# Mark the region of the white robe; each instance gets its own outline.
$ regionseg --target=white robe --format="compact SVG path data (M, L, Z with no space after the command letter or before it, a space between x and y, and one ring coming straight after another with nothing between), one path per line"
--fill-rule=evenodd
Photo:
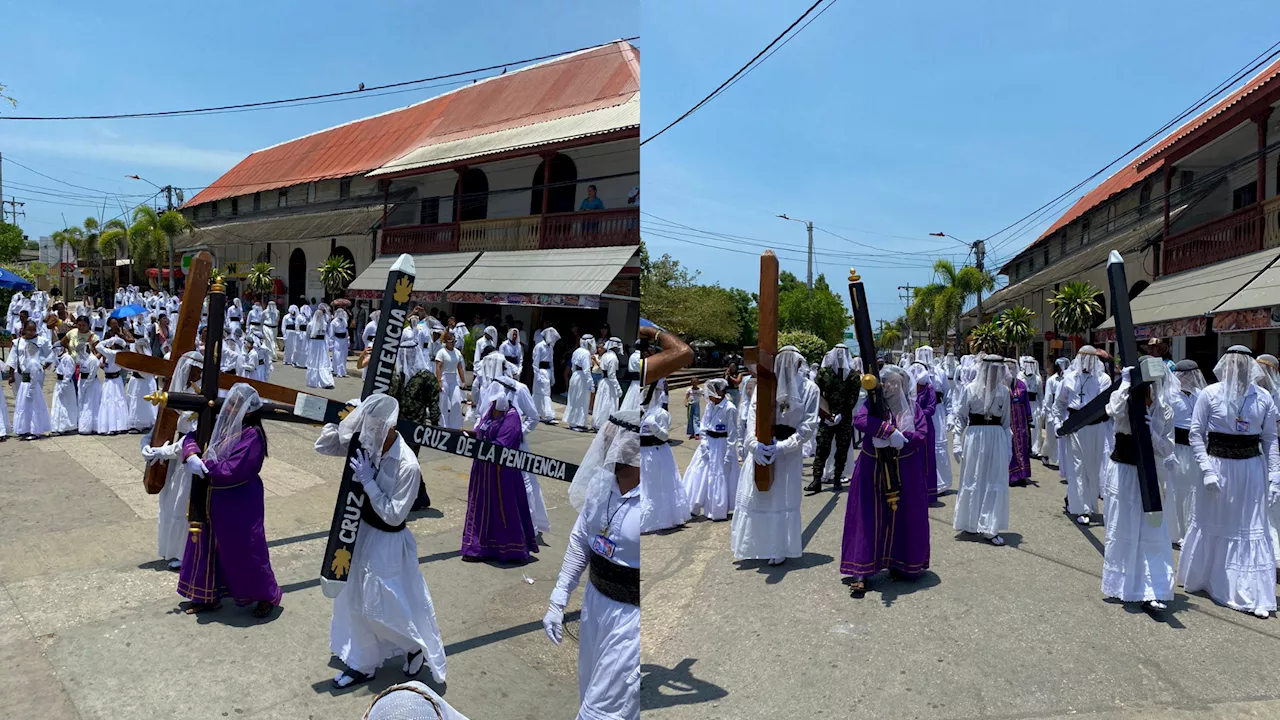
M537 410L541 420L545 422L554 422L556 418L554 406L551 399L551 391L553 384L553 350L551 346L543 342L539 342L535 347L533 353L534 372L532 393ZM541 363L548 363L549 367L543 368Z
M600 359L600 366L603 373L603 377L596 391L594 406L592 412L592 422L597 431L601 430L608 421L609 416L618 409L621 398L621 386L617 379L618 361L616 354L612 352L605 352Z
M286 365L294 365L297 353L296 351L297 341L296 324L301 319L295 314L286 313L281 322L281 331L284 343L284 351L283 360Z
M1101 588L1103 596L1127 602L1172 601L1174 593L1174 573L1172 548L1168 530L1169 512L1162 513L1162 523L1152 528L1144 517L1136 465L1114 462L1108 457L1105 461L1106 466L1104 483L1105 545ZM1113 413L1115 432L1128 434L1131 428L1127 411L1128 386L1122 386L1125 395L1120 397L1121 389L1112 395L1108 410ZM1162 427L1163 414L1151 413L1153 444L1157 459L1173 448L1160 447L1160 436L1173 430Z
M735 559L783 559L803 556L800 510L803 480L803 445L816 436L820 393L815 383L805 380L800 402L794 404L783 413L779 407L774 424L795 427L797 432L786 440L777 441L772 466L772 484L768 491L757 490L755 483L755 465L753 452L748 449L740 477L732 524L731 546ZM753 393L747 415L748 447L755 438L755 397Z
M588 581L585 591L579 625L578 681L581 705L577 720L639 720L640 607L614 600L602 594ZM592 534L607 526L609 539L614 543L613 563L627 567L640 568L640 538L639 487L620 495L615 482L607 502L589 503L578 516L568 539L564 560L550 602L565 607L589 563Z
M439 406L442 426L453 429L461 429L463 422L463 413L462 409L463 393L459 379L459 369L462 363L462 352L456 348L452 350L443 347L437 354L435 359L440 365L440 372L438 378L440 389Z
M971 397L967 386L961 389L955 416L956 444L962 446L958 495L956 497L953 528L958 531L993 537L1008 529L1009 517L1009 467L1012 451L1012 436L1010 428L1010 394L1000 389L990 414L1000 419L1000 425L969 425L969 413L984 415L983 397Z
M276 342L277 328L280 320L279 316L279 312L274 303L269 303L263 314L263 324L262 329L270 359L273 363L276 359L278 350Z
M1164 488L1163 507L1170 537L1173 543L1181 544L1189 527L1194 507L1195 495L1203 485L1203 475L1190 444L1174 444L1171 460L1158 462L1157 468ZM1174 428L1184 428L1189 431L1197 393L1192 395L1179 394L1174 404Z
M594 391L594 382L590 372L591 366L591 352L585 348L578 348L571 356L572 373L564 418L565 423L571 428L586 428L588 423L588 415L591 395Z
M514 374L518 378L522 376L522 372L524 357L524 350L521 344L512 342L508 339L499 346L499 352L506 358L507 362L520 369Z
M1046 439L1041 451L1047 464L1055 467L1059 466L1060 450L1065 440L1057 437L1056 432L1060 424L1053 409L1062 380L1060 376L1054 374L1045 383L1046 391L1042 403L1042 413L1044 417Z
M158 496L157 544L159 558L166 560L182 560L190 525L187 517L192 474L178 457L181 448L175 447L172 457L168 458L166 481Z
M437 683L446 682L446 656L430 593L419 566L417 544L411 529L384 533L361 520L347 584L335 600L330 632L330 651L353 670L371 675L388 658L417 651L425 651L425 663ZM371 507L389 526L404 523L416 498L421 478L420 466L410 447L398 435L394 444L380 459L374 482L364 487ZM345 456L348 449L339 441L336 424L325 425L315 447L322 455Z
M95 434L99 432L98 415L101 405L102 392L101 377L99 373L100 363L97 357L90 355L84 364L79 365L80 376L78 398L78 430L81 435Z
M641 424L641 436L640 517L641 533L647 533L683 525L691 519L690 504L671 447L665 440L669 437L671 420L668 412L658 407L646 413ZM660 438L663 442L657 445L644 445L645 438Z
M1084 426L1068 437L1062 464L1068 483L1068 510L1071 515L1085 515L1094 513L1101 493L1101 480L1112 430L1104 423ZM1055 415L1060 426L1069 416L1069 411L1082 408L1110 385L1110 380L1105 374L1093 375L1081 373L1067 375L1060 386L1055 401Z
M1026 384L1028 394L1036 394L1036 399L1030 401L1031 458L1040 457L1042 450L1042 441L1044 422L1043 404L1045 400L1041 379L1038 374L1020 374L1019 378Z
M95 425L97 434L113 434L127 431L130 427L129 416L123 381L118 375L122 369L113 361L118 351L99 346L98 351L105 359L104 373L116 373L117 377L110 379L104 379L101 391L101 400L98 407Z
M953 402L952 396L958 392L950 383L944 374L938 371L933 378L935 388L942 388L942 400L938 402L932 419L935 432L934 450L936 467L936 489L939 494L949 490L953 479L947 432L949 424L948 406ZM853 460L852 451L847 462L851 464Z
M1269 487L1280 484L1280 454L1277 450L1276 406L1268 393L1253 385L1248 386L1239 414L1227 407L1221 383L1215 383L1202 390L1194 407L1190 435L1191 446L1202 472L1215 474L1222 481L1222 490L1203 486L1195 493L1195 509L1183 546L1177 578L1189 593L1204 590L1216 602L1242 611L1276 611L1276 559L1269 537L1267 512ZM1209 433L1254 434L1261 436L1261 456L1247 459L1229 459L1208 455L1207 442ZM1237 415L1249 424L1243 433L1236 430Z
M332 337L332 372L335 377L347 377L347 361L349 346L348 328L336 318L330 322L329 330Z
M727 397L718 403L708 402L701 417L699 430L702 438L685 472L681 483L688 502L689 514L704 515L713 520L725 520L733 510L738 490L740 470L734 449L737 438L737 409ZM728 433L726 437L712 438L709 432Z
M68 433L77 431L79 423L79 407L76 394L74 374L76 369L76 364L71 354L64 354L59 359L56 365L56 374L62 378L56 380L53 395L51 413L52 431L56 433Z
M334 386L334 380L329 352L326 328L323 319L318 319L308 324L306 340L306 383L308 387L319 388L328 388Z
M155 425L157 414L157 407L144 397L156 391L155 376L134 372L126 388L126 404L129 420L129 429L141 431L148 430ZM139 350L135 348L133 352L150 355L149 349Z
M13 422L13 433L18 436L33 435L44 435L52 431L52 421L43 394L43 386L46 366L49 361L42 352L34 356L26 356L25 351L20 355L16 346L10 360L10 368L17 376ZM30 381L22 381L24 372Z

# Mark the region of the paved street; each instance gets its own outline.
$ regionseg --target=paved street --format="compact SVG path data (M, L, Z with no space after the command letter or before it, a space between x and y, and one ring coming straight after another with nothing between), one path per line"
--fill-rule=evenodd
M155 718L359 718L375 692L402 678L399 660L390 660L371 685L334 696L328 683L336 672L327 646L331 604L318 589L318 570L341 467L341 459L322 457L312 450L317 428L270 423L270 454L263 472L267 493L267 530L273 567L284 592L283 608L264 623L228 602L221 611L197 618L177 612L176 576L156 560L156 498L142 491L139 436L71 437L0 444L0 488L8 499L0 508L0 668L3 717L60 719ZM575 515L567 500L567 483L544 480L544 492L553 528L538 559L523 568L462 563L458 555L470 462L424 450L420 456L434 507L410 520L448 654L448 688L438 688L457 709L473 718L547 719L572 717L577 708L576 639L553 647L540 626ZM530 438L533 451L578 463L591 437L544 425ZM346 378L328 396L345 400L359 395L359 378ZM273 382L303 387L302 371L286 368L274 373ZM577 592L569 610L577 611L583 593ZM3 392L12 411L12 389Z
M1065 486L1037 461L1031 488L1011 488L1011 526L1002 549L961 537L951 528L954 494L931 509L932 569L916 583L891 583L883 576L871 582L865 598L851 599L837 571L846 501L828 490L805 498L803 508L805 556L774 569L761 562L734 563L729 549L730 522L696 521L682 530L646 536L642 547L644 716L656 720L721 717L742 719L844 717L901 718L1040 718L1070 715L1094 718L1205 718L1280 717L1271 659L1280 655L1280 619L1260 620L1180 592L1163 621L1100 598L1103 529L1099 523L1083 531L1061 513ZM672 402L673 436L683 438L684 408ZM684 442L674 451L682 469L689 461L697 442Z

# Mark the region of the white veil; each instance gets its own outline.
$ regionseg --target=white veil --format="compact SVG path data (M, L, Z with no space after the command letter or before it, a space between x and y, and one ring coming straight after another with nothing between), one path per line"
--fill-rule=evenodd
M384 446L389 432L397 426L399 407L397 399L385 394L378 393L368 396L338 424L338 435L341 445L348 448L353 437L359 433L361 447L369 456L375 466L380 463Z
M915 381L907 371L900 367L892 365L886 365L880 372L880 381L887 409L893 414L896 427L903 432L914 432L914 398Z
M985 415L991 415L1001 393L1008 394L1008 381L1005 377L1006 372L1003 357L996 355L984 355L980 361L980 367L976 368L974 378L968 385L966 389L969 397L975 399Z
M641 411L637 409L615 411L602 429L595 437L576 473L568 491L571 504L579 511L607 496L615 479L614 465L621 464L639 467L640 461L640 431Z
M230 454L238 442L244 427L244 419L247 414L261 408L263 403L255 389L244 383L236 383L227 393L216 421L207 447L203 455L206 462L215 461Z
M830 368L834 370L841 379L847 378L852 370L852 360L851 353L845 345L841 344L835 346L825 354L821 362L821 368Z
M775 356L774 363L774 370L777 381L776 400L778 407L777 412L782 413L794 402L801 402L805 376L800 366L804 358L795 346L789 345L780 349Z
M1223 388L1224 399L1233 410L1237 413L1249 385L1255 383L1257 378L1262 376L1261 366L1254 360L1252 351L1244 345L1233 345L1226 351L1215 366L1214 373Z

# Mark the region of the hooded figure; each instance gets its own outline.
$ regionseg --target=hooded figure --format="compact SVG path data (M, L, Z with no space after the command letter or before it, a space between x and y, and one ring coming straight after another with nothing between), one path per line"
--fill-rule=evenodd
M126 406L129 418L129 433L138 434L150 430L156 422L157 408L145 396L156 391L155 376L135 371L126 389ZM136 335L131 352L144 355L151 355L150 344L143 335Z
M1027 395L1031 410L1031 458L1042 457L1044 421L1044 413L1042 399L1044 392L1043 382L1040 373L1040 363L1032 356L1022 356L1019 361L1020 371L1019 375L1027 389Z
M640 631L639 582L640 554L640 410L621 410L611 416L610 423L596 435L569 488L570 501L581 510L568 539L564 560L542 624L550 640L559 645L564 634L564 611L583 574L590 565L590 578L583 600L579 629L578 681L581 704L578 718L639 718L640 663Z
M692 515L704 515L713 520L726 520L733 510L738 488L739 466L734 448L737 441L737 410L728 396L728 380L719 378L706 381L704 385L707 397L707 405L701 417L699 433L703 438L688 465L682 481Z
M554 327L549 327L542 333L542 340L537 343L533 351L532 361L534 366L532 394L539 418L544 423L557 424L554 406L551 400L551 394L554 381L554 347L561 337Z
M306 355L306 382L308 387L330 389L334 387L334 380L328 344L329 322L327 305L321 305L307 324Z
M102 386L99 357L92 351L88 343L81 343L76 349L76 362L79 375L77 396L78 408L78 432L82 435L96 434L100 431L97 419L101 403Z
M335 311L332 319L329 324L329 331L332 338L331 352L332 364L332 370L335 377L347 377L347 358L350 345L348 334L348 315L344 309L340 308Z
M97 347L98 354L103 358L104 380L96 419L97 433L113 435L127 431L130 427L130 420L120 366L115 363L115 358L118 352L125 350L127 341L117 335L100 342Z
M1280 410L1280 363L1274 355L1262 354L1257 357L1257 362L1262 373L1255 381L1258 385L1269 393ZM1277 567L1280 571L1280 503L1269 504L1269 529L1273 550L1276 556Z
M1163 509L1172 545L1180 548L1186 535L1194 507L1194 496L1203 483L1203 474L1190 445L1190 427L1195 403L1206 385L1204 378L1196 362L1188 359L1175 364L1173 376L1177 379L1177 391L1170 393L1168 401L1173 413L1173 444L1171 453L1160 459L1157 470L1163 485L1164 496Z
M1105 413L1093 423L1078 430L1064 440L1062 468L1068 482L1067 511L1081 525L1088 525L1101 493L1101 478L1110 430L1104 426L1107 419ZM1100 393L1108 388L1111 382L1095 349L1087 345L1081 348L1064 377L1058 389L1054 404L1055 422L1058 428L1073 414L1083 408Z
M498 332L495 326L486 326L476 342L472 365L474 369L479 368L481 360L489 354L498 350ZM477 374L473 381L471 391L471 400L473 407L479 405L484 385L489 379Z
M594 383L591 372L594 341L590 336L583 335L580 341L580 347L573 351L570 360L571 378L564 419L571 430L586 431L591 398L595 390Z
M775 355L774 368L777 381L773 438L763 439L755 437L756 400L754 394L748 407L746 424L749 434L744 442L746 458L739 483L732 526L731 547L736 560L767 559L772 566L802 555L800 510L803 467L803 445L816 435L820 394L817 387L803 375L803 358L796 346L785 346ZM772 484L768 490L759 490L755 483L756 465L772 465Z
M75 384L76 358L72 353L68 352L61 355L55 364L56 372L56 381L53 395L51 412L52 430L56 435L68 435L78 432L79 409Z
M1019 364L1011 358L1005 361L1006 371L1011 396L1010 426L1012 442L1008 481L1011 486L1025 486L1031 476L1031 449L1032 445L1031 432L1033 409L1029 399L1029 392L1019 370Z
M816 384L827 407L827 412L817 430L813 468L813 480L804 488L808 492L818 492L827 473L828 457L834 455L831 476L834 491L839 489L843 478L848 477L847 468L852 441L853 411L861 390L861 373L854 371L854 359L846 345L838 344L824 355L816 379ZM831 453L833 441L836 452Z
M618 379L619 363L619 357L617 353L621 351L621 341L616 338L609 338L604 347L605 352L599 357L599 364L602 374L602 378L597 388L592 413L593 424L596 430L600 430L611 414L618 409L622 395L622 388Z
M1043 461L1046 466L1059 470L1061 477L1065 480L1065 473L1060 468L1058 459L1064 455L1063 448L1068 438L1057 437L1057 431L1060 424L1057 420L1055 409L1056 398L1066 371L1069 367L1071 361L1064 357L1059 357L1054 361L1055 372L1044 383L1045 391L1041 407L1041 411L1045 419L1046 439L1043 448Z
M850 488L843 533L840 572L854 577L850 594L857 598L866 588L866 580L887 568L894 579L914 579L930 566L930 548L927 506L929 491L934 488L934 477L925 470L925 459L933 454L926 435L930 423L924 408L917 403L917 380L901 368L887 366L878 374L887 412L884 418L873 417L864 406L857 411L853 422L862 434L862 450L856 462ZM890 496L886 483L886 462L897 464L901 486L896 499ZM881 459L880 454L893 452L897 455Z
M284 343L284 364L297 367L299 339L300 334L298 330L302 323L302 319L299 314L297 305L290 305L280 324L280 328Z
M482 400L478 416L478 423L483 424L489 407L499 403L500 398L519 414L522 431L519 449L529 453L529 435L537 428L539 421L533 398L527 387L516 379L505 375L495 375L496 379L486 389L486 397ZM530 472L522 472L523 482L534 531L538 535L551 529L544 498L538 477ZM502 362L509 370L510 364L505 363L505 357ZM496 364L497 360L491 361Z
M234 298L226 310L226 327L234 333L236 331L243 331L242 318L242 302L240 298Z
M276 361L277 345L277 330L280 324L280 314L277 304L273 301L268 301L263 310L263 317L262 331L265 346L269 355L269 361L273 363Z
M411 681L406 683L393 685L377 695L361 720L469 720L456 710L433 690L419 681Z
M44 372L52 363L52 349L44 339L25 339L10 352L9 365L10 371L17 381L13 419L13 432L22 440L33 440L52 432L52 420L43 395Z
M508 330L507 337L499 347L499 351L506 359L506 361L517 368L517 378L521 375L524 362L524 349L519 340L519 330L513 327Z
M405 523L418 492L422 472L415 453L396 430L400 406L394 398L380 393L365 398L341 423L325 425L314 447L322 455L345 457L358 434L359 449L349 463L367 495L345 588L335 599L330 634L330 650L347 668L333 679L334 687L343 688L370 680L386 659L404 655L402 670L412 678L426 663L436 683L446 682L446 657L429 590L419 567L416 539Z
M191 481L191 471L179 457L183 437L196 430L196 414L192 412L180 412L178 416L177 430L181 439L155 447L150 446L148 438L143 438L141 452L148 465L164 461L168 463L165 483L159 494L159 510L157 526L158 552L160 558L167 561L170 569L175 570L180 568L188 532L187 516ZM203 357L195 351L183 355L178 360L168 388L175 392L197 392L196 386L189 381L192 367L202 367Z
M690 505L669 441L671 419L670 414L661 406L656 393L651 393L643 404L639 392L629 389L627 406L634 404L642 414L640 437L641 452L640 503L641 533L648 533L684 525L691 518ZM638 378L634 386L637 390L640 386ZM735 461L734 470L738 469Z
M1008 471L1011 454L1010 407L1011 396L1003 360L1000 356L990 355L982 358L973 380L963 388L957 405L956 428L953 450L960 463L960 474L953 526L958 531L981 535L997 546L1005 544L1000 533L1007 529L1009 514L1008 489Z
M1172 547L1168 531L1168 513L1162 513L1162 522L1153 527L1144 518L1137 468L1137 454L1129 412L1132 368L1123 368L1119 385L1107 403L1107 412L1114 420L1114 448L1106 462L1106 478L1104 482L1106 525L1102 587L1104 597L1115 598L1127 603L1141 603L1148 611L1163 611L1174 596L1174 576ZM1159 458L1172 456L1174 440L1174 399L1181 395L1176 378L1165 376L1156 380L1147 390L1149 406L1146 411L1154 455Z
M1196 401L1191 422L1190 443L1203 475L1203 486L1195 491L1195 508L1179 562L1178 579L1188 592L1205 591L1215 602L1265 618L1276 609L1276 576L1275 555L1267 531L1267 507L1280 500L1280 453L1277 449L1277 409L1271 395L1255 384L1263 372L1247 347L1236 345L1228 349L1213 370L1219 381L1203 389Z
M926 434L926 446L931 452L924 453L923 461L925 474L932 479L927 492L929 503L937 499L938 469L939 460L936 448L940 434L937 422L942 424L945 405L943 401L944 394L941 388L945 386L945 378L939 378L939 374L933 370L933 349L928 346L922 346L915 351L912 362L905 369L914 384L915 390L913 405L922 411L927 422L919 429ZM949 466L950 462L945 453L945 436L942 461Z

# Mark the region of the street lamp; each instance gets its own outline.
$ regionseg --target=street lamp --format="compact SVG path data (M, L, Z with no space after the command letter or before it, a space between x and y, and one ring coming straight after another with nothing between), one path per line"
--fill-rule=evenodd
M781 219L803 223L806 226L808 235L807 275L807 285L810 297L812 295L813 281L813 224L811 221L801 220L789 217L784 213L775 216Z
M175 289L174 266L174 243L173 238L166 233L168 244L168 279L169 293L172 295L176 293ZM166 212L173 210L172 201L172 195L173 189L171 185L162 187L150 181L135 174L124 177L145 182L155 187L158 191L166 193Z

